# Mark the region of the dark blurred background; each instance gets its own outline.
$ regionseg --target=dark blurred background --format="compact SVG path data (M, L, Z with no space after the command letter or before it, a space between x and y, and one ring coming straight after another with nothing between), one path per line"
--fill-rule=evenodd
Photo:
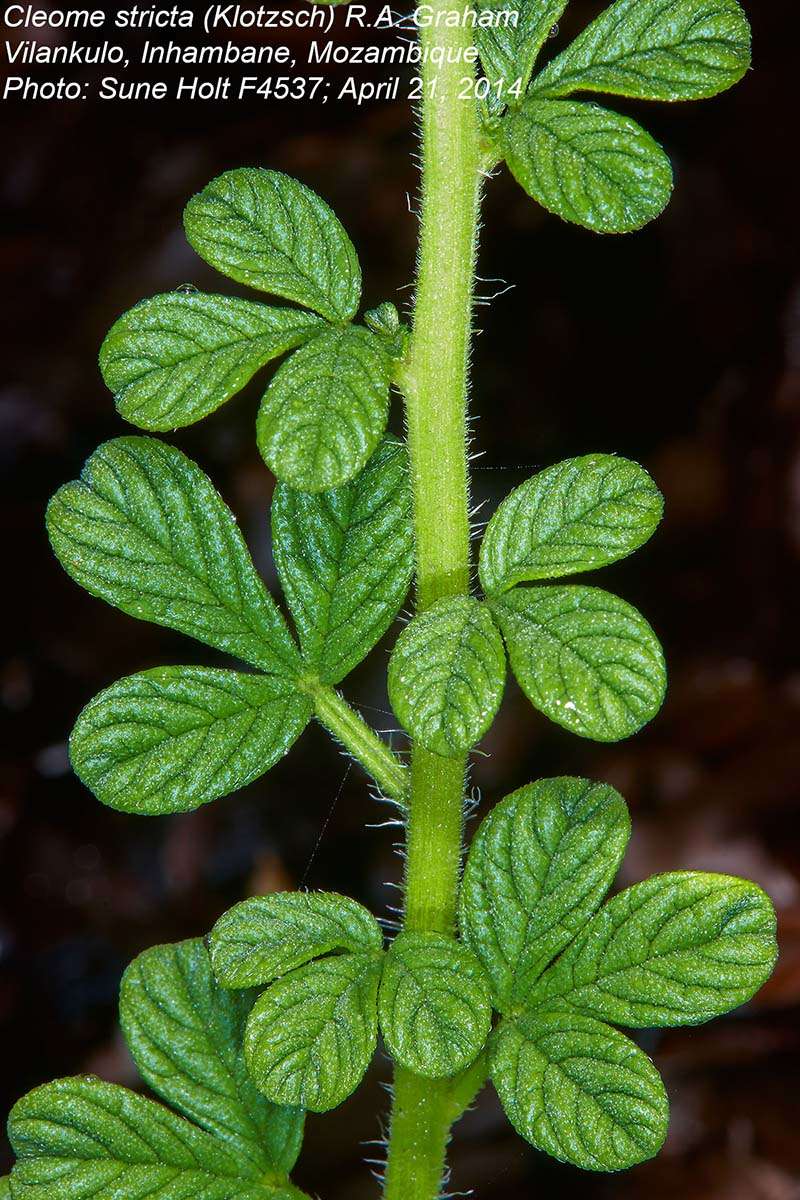
M617 451L645 462L666 494L666 521L650 546L597 579L643 608L662 637L671 669L670 695L662 714L634 741L604 748L568 736L535 714L513 685L472 775L484 812L506 792L539 775L580 772L615 783L631 805L635 830L621 883L667 868L704 868L747 875L768 889L780 913L782 956L775 978L746 1010L702 1028L643 1036L666 1078L673 1111L669 1140L660 1158L617 1179L584 1175L538 1156L511 1133L489 1088L455 1133L453 1191L474 1187L481 1200L516 1200L539 1194L622 1200L794 1200L799 1197L800 939L800 658L797 631L800 541L800 275L796 253L797 197L791 139L796 51L787 31L793 2L752 4L756 69L729 95L687 106L610 104L641 117L674 159L678 187L665 216L639 235L600 239L545 215L502 173L487 190L474 366L475 497L486 516L507 491L541 465L588 451ZM193 254L182 237L179 217L186 199L222 169L265 164L297 175L328 199L349 229L365 267L365 304L392 298L407 308L415 256L415 142L409 105L6 103L3 105L0 259L4 280L2 427L5 491L2 509L7 641L0 668L5 748L2 760L0 966L2 1112L27 1088L60 1074L88 1071L134 1086L137 1080L116 1025L116 992L123 966L145 946L204 933L225 907L250 892L304 886L349 892L382 914L395 902L400 863L363 778L315 727L269 775L232 797L180 818L144 819L104 810L70 773L65 740L79 710L94 693L123 674L166 662L214 662L214 653L165 630L138 623L84 594L62 571L48 549L42 517L47 499L102 440L126 432L95 367L97 348L114 318L139 298L183 284L236 293ZM242 523L257 561L274 588L267 522L273 480L257 454L252 433L263 378L209 419L173 439L207 469ZM334 1115L312 1119L296 1182L329 1200L375 1196L366 1159L386 1108L387 1061L378 1057L363 1089ZM346 694L381 728L392 728L383 686L388 641L346 683ZM561 34L578 30L601 5L574 0Z

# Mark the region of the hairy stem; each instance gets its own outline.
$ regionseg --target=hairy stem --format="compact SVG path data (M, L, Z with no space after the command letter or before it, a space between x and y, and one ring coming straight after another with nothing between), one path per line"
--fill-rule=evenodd
M423 48L442 47L444 65L423 69L422 148L422 208L417 293L411 342L400 380L404 392L412 479L417 560L417 609L421 612L440 599L469 592L469 506L466 421L468 367L481 178L477 116L474 99L460 97L473 68L462 59L472 40L469 28L436 25L435 14L453 11L452 0L433 0L434 22L420 32ZM404 929L452 933L454 928L462 846L466 756L444 759L416 746L412 752L412 782L408 817ZM458 1080L426 1081L399 1067L396 1071L385 1189L385 1200L432 1200L440 1195L450 1126L459 1114L453 1099Z
M333 687L317 683L308 689L313 701L315 714L320 722L364 768L372 777L386 796L405 806L408 800L409 770L361 717Z

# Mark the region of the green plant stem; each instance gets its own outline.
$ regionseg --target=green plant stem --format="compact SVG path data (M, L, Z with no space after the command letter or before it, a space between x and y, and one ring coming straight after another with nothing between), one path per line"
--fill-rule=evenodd
M308 690L314 704L315 715L321 723L369 773L385 795L404 806L408 799L409 770L334 688L316 683L308 686Z
M399 381L405 397L413 492L417 564L417 609L422 612L440 599L469 592L469 506L466 418L468 367L481 180L478 120L474 100L459 97L473 68L457 58L472 44L469 28L436 26L436 13L454 11L450 0L433 0L433 26L420 30L422 48L442 47L445 65L423 69L422 148L422 206L417 294L411 342ZM453 933L463 837L463 803L467 756L445 759L416 746L412 749L412 784L408 817L404 929ZM450 1127L458 1112L453 1097L458 1081L430 1081L398 1067L395 1074L394 1099L384 1193L386 1200L432 1200L440 1194Z

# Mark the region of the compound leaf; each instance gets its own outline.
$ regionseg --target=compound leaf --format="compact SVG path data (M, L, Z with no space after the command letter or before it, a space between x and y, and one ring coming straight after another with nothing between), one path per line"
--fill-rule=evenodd
M600 233L621 233L637 230L659 215L668 203L672 189L672 170L668 157L654 139L630 118L605 110L593 104L562 100L539 99L534 96L504 118L501 128L501 145L511 172L527 193L545 208L564 219Z
M513 106L518 102L514 96L508 94L508 89L519 82L522 95L528 84L539 52L566 8L567 0L525 0L515 6L509 1L501 5L487 4L478 6L483 10L489 9L494 15L508 12L511 16L511 22L476 27L474 33L484 73L493 84L501 82L500 100ZM514 16L518 17L516 25L512 23Z
M556 723L581 736L604 742L616 741L632 735L657 714L666 691L666 671L663 653L653 630L637 610L614 595L597 588L552 585L529 588L517 587L491 603L505 638L513 672L532 704Z
M379 993L378 1007L381 1028L391 1055L398 1063L419 1075L431 1078L449 1077L468 1068L483 1048L491 1028L491 1008L486 977L479 961L471 951L453 939L439 933L403 933L395 939L386 957Z
M508 1117L519 1134L537 1148L561 1160L587 1170L616 1172L655 1156L665 1139L668 1120L668 1103L662 1080L650 1060L629 1038L602 1023L580 1015L543 1010L514 1022L503 1022L492 1051L492 1078Z
M253 992L225 992L215 983L207 949L200 938L173 944L152 947L137 957L124 973L120 993L120 1019L125 1038L142 1078L158 1095L211 1134L228 1144L239 1160L246 1160L255 1172L281 1179L294 1167L301 1144L304 1124L302 1109L274 1106L256 1090L247 1072L242 1047L245 1024L255 997Z
M388 683L390 700L400 722L427 750L445 756L458 754L474 746L489 728L501 702L505 681L505 655L502 639L489 609L474 598L464 596L441 601L412 620L399 637L390 660Z
M533 81L532 93L549 97L562 96L581 90L599 91L636 98L669 101L699 99L717 94L741 80L751 62L751 37L747 18L736 0L618 0L607 9Z
M318 1113L336 1107L356 1089L370 1062L377 1043L377 995L382 955L359 953L329 957L303 966L273 983L257 1001L248 1020L244 1044L248 1068L258 1088L274 1103L296 1105Z
M125 419L144 430L163 431L190 425L212 412L243 388L261 366L305 341L323 328L325 322L309 313L287 308L276 308L232 297L177 292L146 299L124 314L111 328L100 349L99 364L106 384L114 394L118 410Z
M83 587L132 616L173 628L284 679L293 678L301 667L299 655L284 620L256 572L233 515L199 467L173 446L147 437L124 437L105 443L88 459L79 480L63 485L48 505L47 524L53 549L67 572Z
M296 180L278 172L256 168L241 168L222 173L189 201L184 214L185 231L190 244L204 260L230 278L257 289L302 304L334 322L349 320L355 313L360 299L361 273L356 254L348 236L329 206L315 193Z
M292 487L314 492L339 487L360 471L377 446L387 424L392 361L382 337L360 327L344 326L322 333L293 354L276 372L263 398L257 421L257 440L263 459L279 478Z
M541 971L565 947L597 909L614 878L625 851L630 831L630 820L624 799L609 785L578 778L562 777L537 781L510 794L485 818L472 840L460 893L460 927L463 938L477 955L491 981L495 1006L501 1011L525 1001Z
M770 976L776 960L775 914L768 896L752 882L722 875L693 872L676 872L656 876L625 890L606 904L538 983L530 1000L531 1004L567 1006L627 1026L671 1026L699 1024L747 1002Z
M18 1160L12 1175L14 1200L101 1200L117 1200L121 1197L158 1195L165 1200L298 1200L304 1195L288 1184L275 1186L262 1180L257 1169L238 1157L231 1147L156 1103L119 1086L105 1083L89 1075L58 1080L33 1090L16 1104L9 1117L9 1136Z
M273 552L286 598L296 625L304 657L323 683L336 684L356 666L385 632L404 601L413 575L414 553L408 461L405 446L387 439L369 460L364 470L346 485L321 493L301 492L279 483L275 491L272 508Z
M153 669L119 680L94 698L80 714L69 743L73 768L87 787L104 803L121 811L152 815L189 811L244 786L268 770L292 745L311 717L311 702L274 677L199 667L180 666Z
M507 496L489 521L480 550L480 579L487 594L501 593L519 582L549 579L599 568L630 555L651 537L663 513L663 497L650 476L641 466L625 458L601 454L591 454L557 463L531 477Z
M251 897L232 907L217 921L210 935L211 962L216 976L224 988L240 988L266 983L317 957L334 951L377 952L383 948L383 937L380 927L367 909L350 898L334 893L284 892Z

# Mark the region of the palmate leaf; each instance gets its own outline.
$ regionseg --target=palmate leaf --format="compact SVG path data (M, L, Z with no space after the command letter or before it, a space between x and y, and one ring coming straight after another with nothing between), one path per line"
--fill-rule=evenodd
M293 1105L321 1113L339 1105L359 1084L375 1051L377 1040L377 992L383 956L373 953L340 954L298 968L271 985L257 1001L248 1020L244 1045L248 1068L258 1088L275 1103Z
M620 865L629 836L630 822L624 800L611 786L583 779L563 777L537 781L505 797L481 824L471 843L460 894L460 927L463 938L479 958L492 984L493 1003L502 1013L525 1001L542 971L582 928L599 906Z
M538 96L563 96L579 90L601 91L635 98L670 101L699 99L717 94L741 80L750 63L750 31L746 16L736 0L618 0L607 9L533 81L532 92Z
M91 594L102 598L132 616L176 629L284 680L294 679L302 664L284 619L259 579L233 515L198 466L172 446L147 437L125 437L104 444L89 458L78 481L64 485L51 500L47 513L48 530L55 553L68 573Z
M590 104L566 100L539 99L535 94L504 118L500 128L500 148L513 175L528 194L543 207L569 221L600 233L621 233L637 230L659 215L668 202L672 189L672 171L669 159L655 140L631 119Z
M466 1069L483 1048L491 1028L491 1008L486 977L477 957L463 945L441 934L408 932L397 937L387 954L380 986L378 1006L381 1029L393 1059L416 1074L431 1078L448 1077Z
M630 555L651 537L663 513L663 497L647 472L633 461L612 455L592 454L560 462L538 473L510 493L490 519L480 549L480 579L487 594L501 593L519 582L549 579L602 567Z
M505 655L502 639L489 609L471 597L464 596L442 601L413 619L400 635L390 660L388 683L390 700L400 722L425 748L443 756L455 755L472 747L489 728L501 701L505 682Z
M402 605L412 580L414 556L410 485L406 448L388 438L369 460L364 470L347 485L314 495L278 484L272 503L273 552L283 588L298 633L305 660L323 683L336 684L358 664L385 632Z
M498 13L507 12L518 14L517 24L477 26L475 30L475 42L478 48L484 73L492 83L502 82L503 87L500 96L501 102L513 105L518 102L506 90L520 80L522 93L528 85L539 52L566 8L568 0L516 0L513 4L509 1L503 4L481 3L480 9Z
M367 329L344 325L321 334L295 352L276 372L263 398L257 421L257 442L264 461L282 481L295 488L315 492L340 486L359 472L378 445L387 425L392 361L384 339Z
M83 782L102 802L121 811L152 815L187 811L241 788L268 770L290 748L311 717L311 702L274 676L248 675L226 670L181 666L152 669L120 680L94 698L81 713L69 741L72 766Z
M120 1018L125 1038L143 1079L159 1096L207 1131L226 1143L240 1161L248 1162L254 1172L281 1182L296 1163L302 1139L304 1114L298 1109L273 1105L256 1090L246 1070L242 1046L245 1024L256 995L251 991L226 992L215 983L207 950L201 938L175 944L155 946L138 956L125 972L120 990Z
M290 1184L268 1183L259 1170L239 1157L232 1147L156 1103L116 1085L108 1084L90 1076L62 1079L35 1089L16 1104L9 1117L9 1136L18 1160L12 1174L13 1200L95 1200L111 1200L158 1195L160 1200L304 1200L304 1194Z
M635 733L660 710L666 688L666 670L663 653L653 630L637 610L612 594L596 588L550 585L515 588L492 601L492 609L503 632L514 674L531 703L553 721L581 736L604 742L618 741Z
M378 953L384 944L381 929L367 909L350 898L334 893L285 892L251 897L232 907L218 920L210 934L210 950L213 969L220 984L227 988L240 988L266 983L317 957L335 951Z
M132 424L151 431L165 431L189 425L208 415L242 389L261 366L312 337L326 326L323 320L310 313L287 308L275 308L233 297L177 292L146 299L120 317L103 341L99 361L104 380L114 395L119 413Z
M341 224L326 203L303 184L279 172L253 168L239 168L218 176L187 204L184 216L185 231L190 244L209 264L236 281L309 307L333 322L347 321L355 314L360 299L361 275L355 251Z
M543 1009L512 1022L504 1021L494 1042L491 1063L492 1078L510 1121L525 1140L554 1157L587 1170L619 1171L656 1155L666 1136L668 1117L668 1101L659 1074L648 1058L629 1038L598 1021L576 1014Z
M528 1004L567 1007L627 1026L671 1026L699 1024L743 1004L752 997L770 975L776 962L775 914L768 896L752 882L727 876L697 872L676 872L653 877L624 891L604 906L536 985Z

